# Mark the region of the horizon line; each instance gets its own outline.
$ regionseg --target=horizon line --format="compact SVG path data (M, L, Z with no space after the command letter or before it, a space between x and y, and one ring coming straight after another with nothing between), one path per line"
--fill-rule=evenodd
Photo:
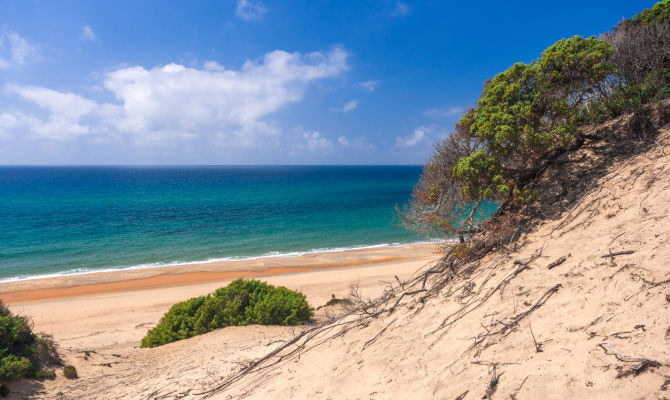
M396 166L413 166L423 167L423 164L0 164L0 168L9 167L373 167Z

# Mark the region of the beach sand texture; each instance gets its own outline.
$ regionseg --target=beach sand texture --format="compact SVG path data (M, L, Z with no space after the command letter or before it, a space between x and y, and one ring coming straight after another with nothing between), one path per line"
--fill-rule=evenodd
M57 392L69 393L63 398L138 398L137 387L126 391L125 387L132 387L130 380L147 387L148 393L163 385L165 376L155 373L160 363L169 362L161 357L190 359L179 372L172 371L193 385L202 385L198 382L218 370L212 377L231 372L237 367L241 354L249 358L261 356L271 347L271 343L291 336L302 327L266 327L262 326L232 327L195 338L204 354L221 356L215 360L217 365L204 363L202 368L193 368L201 356L183 341L154 349L138 349L140 340L170 307L177 302L209 293L239 277L254 277L275 285L283 285L305 293L310 304L317 307L326 303L334 295L340 298L348 296L352 285L356 285L366 297L377 297L390 280L409 278L413 273L432 264L440 256L442 244L418 244L406 246L364 249L310 254L296 257L270 257L256 260L213 263L110 272L0 283L0 297L17 314L29 316L34 323L34 331L52 334L67 361L75 365L81 377L79 388L73 392L60 386L71 383L60 376L55 382L44 382L46 390L39 384L24 380L21 384L12 386L13 398L58 398ZM116 370L124 370L127 375L123 383L114 378L102 385L96 380L90 381L92 386L83 383L87 377L103 377ZM334 309L317 311L316 318L322 320ZM141 371L151 372L158 380L148 379L137 372Z

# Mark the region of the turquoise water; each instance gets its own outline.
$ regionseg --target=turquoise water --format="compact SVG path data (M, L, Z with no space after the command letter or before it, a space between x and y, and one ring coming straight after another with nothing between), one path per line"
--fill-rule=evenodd
M418 166L330 167L322 166L257 166L253 167L0 167L0 280L125 268L141 268L171 264L308 252L318 250L412 243L429 239L407 231L395 223L394 206L406 202L421 172Z

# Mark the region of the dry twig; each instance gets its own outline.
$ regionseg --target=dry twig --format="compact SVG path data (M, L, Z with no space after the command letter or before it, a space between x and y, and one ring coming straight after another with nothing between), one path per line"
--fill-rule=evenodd
M615 252L612 252L611 249L610 249L609 253L601 256L601 258L612 258L619 255L624 255L631 254L635 253L635 250L627 250Z
M563 256L548 265L548 269L552 269L557 266L563 263L567 260L567 256Z

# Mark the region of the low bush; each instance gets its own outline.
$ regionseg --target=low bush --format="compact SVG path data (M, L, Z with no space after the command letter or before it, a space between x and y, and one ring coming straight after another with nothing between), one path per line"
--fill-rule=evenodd
M44 380L53 380L57 377L55 371L51 370L48 370L44 369L46 370L41 370L36 372L35 376L37 379Z
M251 324L272 325L296 325L308 321L312 314L312 310L302 293L293 291L283 287L276 287L259 281L239 279L209 295L190 299L174 305L162 318L158 325L147 333L141 343L141 347L154 347L208 332L226 326L239 326Z
M77 379L78 375L77 371L75 367L71 365L66 365L63 370L63 375L68 379Z
M323 305L316 308L318 310L324 307L331 307L339 304L345 307L353 305L353 301L350 299L346 298L340 299L341 298L336 298L334 294L332 294L332 296L330 300Z
M46 362L59 361L55 348L49 338L40 338L32 332L31 327L25 317L13 315L0 300L0 380L15 380L24 377L29 377L41 379L50 378L52 374L47 370L40 369L40 365Z

